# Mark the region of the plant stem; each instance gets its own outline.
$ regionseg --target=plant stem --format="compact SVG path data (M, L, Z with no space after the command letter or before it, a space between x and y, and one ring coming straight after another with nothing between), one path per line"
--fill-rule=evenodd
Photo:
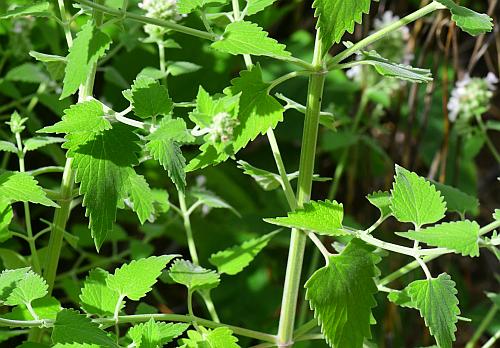
M486 143L491 153L497 162L497 164L500 164L500 155L498 151L488 135L488 131L486 126L483 121L480 115L476 114L475 117L480 129L483 134Z
M33 234L31 222L31 215L28 201L23 203L24 208L25 220L27 236L27 241L29 245L31 255L32 265L33 269L36 273L41 274L41 268L38 253L36 247L35 241L33 237ZM15 134L17 144L18 152L19 168L20 172L25 172L24 152L22 143L20 133Z
M325 79L325 73L321 71L323 64L322 59L323 55L319 31L316 35L313 64L313 66L318 72L311 75L309 79L309 85L301 151L298 182L297 203L298 207L302 207L304 203L309 201L311 195L317 140L322 97ZM285 347L292 345L297 304L306 239L306 235L301 231L293 229L291 235L285 280L280 317L278 335L278 346Z
M494 319L496 314L499 308L495 305L493 305L489 310L488 312L481 322L479 326L472 337L466 345L465 348L474 348L477 342L484 332L488 327L493 319Z
M500 220L497 220L483 227L479 230L479 236L482 236L500 227Z
M420 267L420 266L419 262L415 260L400 268L392 273L381 279L378 283L379 286L384 286L403 276L412 271ZM431 255L433 256L428 256L423 258L423 262L427 263L428 262L435 259L441 255Z
M333 57L327 66L329 70L335 69L337 64L359 51L379 40L388 34L397 30L437 10L446 8L438 2L433 1L433 2L411 14L385 27L362 40Z
M68 157L65 164L60 190L60 198L58 201L60 208L56 209L53 221L53 226L49 241L47 259L44 271L44 276L48 285L48 294L50 295L54 287L61 250L63 242L64 233L71 209L71 203L73 196L73 191L75 179L75 173L72 167L73 159ZM79 101L83 100L87 97L92 95L97 64L94 64L84 86L81 86L79 93ZM59 8L61 17L64 23L67 16L63 0L59 0ZM102 13L94 11L92 17L98 27L102 23ZM72 39L67 38L68 48L71 48ZM104 0L97 0L95 5L99 5Z
M189 252L193 263L199 266L199 260L195 242L194 241L190 218L186 204L185 195L183 192L179 191L178 193L179 203L182 214L184 226L186 234Z
M493 347L495 343L500 337L500 330L495 331L497 332L480 348L488 348Z
M194 36L213 41L217 40L217 35L208 32L202 31L181 25L177 24L178 23L148 17L125 11L108 7L99 3L95 3L90 0L74 0L74 1L92 8L103 13L113 16L125 19L129 19L135 21L143 23L156 25L162 27L189 35Z

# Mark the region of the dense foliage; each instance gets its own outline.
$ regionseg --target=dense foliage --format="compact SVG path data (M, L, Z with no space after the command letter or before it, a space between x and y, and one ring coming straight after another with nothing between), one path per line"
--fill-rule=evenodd
M500 336L498 278L500 212L499 205L500 154L498 150L499 112L494 102L500 54L500 36L493 29L497 1L475 1L470 8L450 0L396 2L363 0L316 0L312 2L264 0L7 0L0 3L0 239L0 344L26 348L162 347L167 346L187 348L286 347L493 347Z

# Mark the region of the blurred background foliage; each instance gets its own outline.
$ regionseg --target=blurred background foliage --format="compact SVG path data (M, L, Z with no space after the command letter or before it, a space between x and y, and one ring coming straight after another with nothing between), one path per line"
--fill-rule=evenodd
M491 221L491 213L500 203L499 166L485 144L485 140L475 122L451 122L447 105L456 82L468 74L483 78L490 72L499 75L500 37L498 23L493 33L475 39L456 29L445 11L419 21L410 27L403 40L397 35L379 43L377 49L387 57L433 70L434 82L425 86L379 79L370 69L348 72L336 71L329 74L323 103L325 111L333 113L336 122L320 129L317 174L332 179L339 164L346 167L337 181L317 182L314 186L314 199L323 199L330 196L345 204L347 224L368 227L378 216L378 211L363 197L373 191L390 189L395 163L438 181L452 185L478 198L482 205L473 215L483 224ZM61 76L53 75L28 54L31 50L65 56L66 48L62 31L54 20L25 18L0 21L0 139L10 138L4 123L15 109L28 119L28 131L33 133L43 125L54 124L74 99L58 100ZM56 296L68 306L78 301L79 283L93 266L112 268L127 260L155 254L181 253L188 257L182 220L170 209L153 222L141 226L132 212L120 209L115 230L99 254L95 252L82 207L76 207L71 216L67 231L76 238L63 251ZM204 209L193 215L193 228L202 266L210 266L207 260L212 253L273 230L261 218L281 215L289 209L281 190L265 191L232 160L188 175L188 187L204 186L230 204L241 216L224 209ZM212 292L223 322L272 332L277 328L287 253L288 231L282 231L244 272L232 277L224 276L222 284ZM212 94L221 92L244 67L243 59L214 52L203 40L172 33L168 35L182 48L167 48L166 58L173 72L168 78L169 93L175 102L192 102L200 84ZM98 71L94 95L118 112L128 106L121 93L145 66L158 67L156 45L141 42L146 36L139 24L126 22L104 26L115 42ZM483 292L498 290L498 262L493 254L484 251L479 258L471 260L452 255L446 256L431 264L433 273L448 272L457 283L463 317L472 318L472 323L460 321L456 346L461 347L471 337L475 326L491 305ZM288 47L293 54L305 60L312 59L314 17L310 1L283 0L251 18ZM374 343L381 347L412 347L429 345L432 341L421 319L413 311L395 308L381 292L375 314L378 325L373 327ZM298 170L303 114L291 109L275 131L289 173ZM186 312L184 291L165 278L140 308L128 308L126 312ZM371 32L387 11L401 17L426 4L425 0L399 1L381 0L347 40L356 41ZM275 165L266 137L261 137L249 145L237 158L275 173ZM55 144L27 156L27 170L53 164L64 165L64 152ZM23 244L11 239L0 244L0 260L4 267L21 266L28 251ZM148 160L140 169L154 188L168 189L175 203L175 190L163 169ZM496 93L481 117L489 125L493 142L500 147L499 127L500 121L500 99ZM307 78L298 78L279 87L274 91L305 105ZM272 80L292 70L294 66L261 58L266 80ZM481 12L487 12L498 22L500 7L496 0L474 0L460 3ZM303 279L321 265L313 245L308 245ZM401 256L391 256L379 264L384 275L412 260ZM32 211L35 228L41 230L53 216L40 206L34 206ZM390 241L402 227L392 221L384 224L382 238ZM15 158L0 152L0 168L18 169ZM44 187L58 189L59 174L40 177ZM398 288L421 276L416 271L400 279L393 287ZM198 18L191 16L182 20L186 25L203 28ZM305 304L301 304L299 318L302 322L312 317ZM323 342L313 341L299 347L323 347ZM489 328L491 334L500 328L500 317ZM22 209L15 209L16 221L22 226ZM176 109L176 117L186 117L189 109ZM129 4L132 12L143 13L132 0ZM5 10L12 0L0 1L0 10ZM107 0L108 7L120 5L121 1ZM193 146L185 156L193 157L198 151ZM199 301L195 311L203 315L204 307ZM75 32L84 19L79 17L73 27ZM189 66L172 64L179 61L190 62ZM0 344L13 347L12 339ZM252 342L241 340L242 346L250 346ZM47 235L40 240L40 246L46 243Z

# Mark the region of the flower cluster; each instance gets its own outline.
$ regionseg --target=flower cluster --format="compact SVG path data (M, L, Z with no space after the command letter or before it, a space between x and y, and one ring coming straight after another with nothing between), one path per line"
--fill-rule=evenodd
M232 140L234 132L234 128L239 125L238 119L232 117L229 113L225 112L220 112L214 116L212 124L210 128L210 140L215 143L218 142L226 143Z
M177 10L177 0L143 0L138 6L142 9L146 11L146 16L157 19L172 21L180 21L182 17ZM154 25L150 24L146 24L144 27L144 31L152 38L156 40L161 40L168 29Z
M491 72L484 78L472 78L468 75L467 75L456 83L456 86L452 92L451 97L448 104L449 116L450 121L454 122L458 120L466 122L475 117L482 114L488 110L490 102L496 88L495 84L499 82L498 78Z

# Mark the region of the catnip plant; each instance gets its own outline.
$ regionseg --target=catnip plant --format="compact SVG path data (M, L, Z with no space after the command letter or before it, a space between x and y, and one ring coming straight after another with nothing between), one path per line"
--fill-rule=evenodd
M379 218L367 228L349 225L343 203L334 200L350 153L344 150L334 175L328 200L311 200L313 183L330 180L314 174L320 126L331 132L336 117L322 105L328 75L345 70L350 78L368 82L364 96L381 88L393 93L403 84L425 84L433 81L431 70L407 65L412 60L403 50L409 35L409 24L440 11L448 11L454 24L469 35L479 35L492 31L492 19L448 0L435 0L401 19L387 12L368 35L355 43L342 40L371 9L372 0L315 0L312 5L317 22L311 62L295 56L250 18L275 6L275 0L124 0L12 1L0 18L4 21L15 21L14 30L19 37L12 54L42 63L50 76L43 77L28 63L14 72L27 81L40 78L39 90L52 92L65 102L61 119L51 124L38 124L28 117L37 101L9 114L8 133L0 145L4 160L0 176L0 241L18 240L27 245L25 256L4 248L0 251L4 268L0 275L1 337L23 337L21 347L214 347L293 347L311 341L341 348L371 347L377 294L383 293L386 300L421 317L437 347L453 347L458 320L468 321L460 312L456 284L449 274L432 272L428 263L450 253L473 258L488 250L498 256L500 210L493 211L491 221L483 226L467 217L479 208L477 200L453 187L430 180L396 164L391 190L371 192L365 197L379 212ZM264 220L273 230L202 259L191 222L195 215L208 220L211 209L224 209L237 216L245 216L207 188L203 172L226 161L255 180L266 191L281 189L289 208ZM269 243L278 237L286 241L288 260L283 262L282 301L273 333L225 323L211 292L228 278L243 272ZM189 62L190 53L171 37L174 32L210 42L210 48L220 57L235 56L243 67L225 88L211 94L199 80L191 100L174 101L170 94L181 87L171 83L171 77L195 72L201 67ZM98 72L114 73L106 65L118 50L139 44L138 36L158 54L157 67L146 66L122 92L122 110L100 96L95 84ZM149 244L158 242L163 232L152 229L139 241L114 224L120 211L131 211L145 228L168 212L180 219L189 254L185 257L173 251L154 256ZM465 79L458 83L449 104L450 120L469 124L474 118L486 137L486 127L481 118L492 96L494 79ZM298 171L289 174L274 131L289 109L304 113ZM65 54L36 50L28 39L34 18L43 18L65 37ZM186 295L186 313L158 312L143 300L150 295L161 299L158 283L182 287ZM258 168L237 156L261 135L267 137L277 173ZM45 150L48 146L65 159L63 164L27 170L25 160L30 152ZM154 189L140 168L157 161L171 181L175 190ZM306 106L275 92L275 88L307 77ZM63 254L76 252L77 256L68 279L85 278L67 299L59 294L72 285L65 282ZM308 241L321 258L304 285L301 275ZM89 230L77 235L67 221L78 206L84 207ZM388 242L378 233L382 224L391 220L403 223L407 230L394 232L400 243ZM402 255L413 260L390 274L382 274L377 264L396 255ZM266 80L266 62L275 61L291 70L272 81ZM494 306L466 347L472 348L496 313ZM398 287L389 287L408 273L421 269L423 277ZM309 321L298 317L300 303L307 303L314 314ZM170 61L165 52L171 48L179 48L186 61ZM101 259L81 247L94 247L97 252L112 249L112 257ZM45 228L38 230L31 216L42 208ZM350 127L355 133L364 114L361 110ZM482 347L493 347L500 335L499 331ZM498 153L489 137L487 144L498 161ZM197 153L186 161L186 150L195 148ZM58 182L43 180L44 176L57 174ZM5 170L11 158L15 159L16 169ZM195 303L201 304L207 315L199 315ZM14 218L19 201L22 220ZM123 251L118 246L131 239ZM369 99L362 97L363 110ZM498 305L498 294L490 296ZM111 79L120 85L116 73Z

